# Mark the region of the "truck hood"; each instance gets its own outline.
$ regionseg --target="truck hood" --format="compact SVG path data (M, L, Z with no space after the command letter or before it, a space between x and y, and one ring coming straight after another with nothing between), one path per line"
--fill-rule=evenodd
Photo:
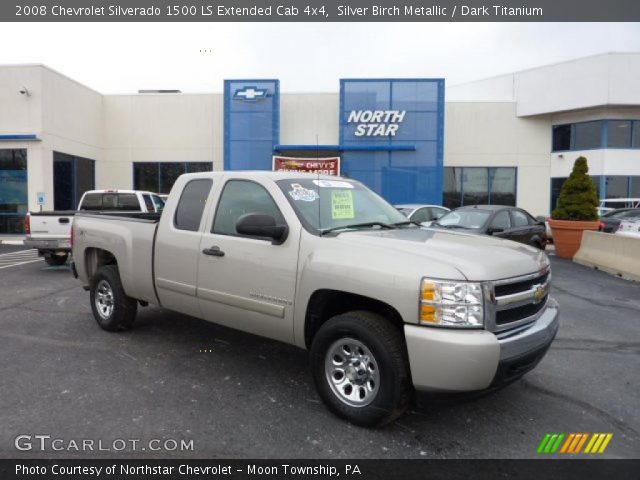
M392 255L396 252L412 254L428 263L447 264L457 269L467 280L474 281L495 280L519 276L537 272L549 265L549 260L545 253L535 248L516 242L483 235L428 228L408 228L392 230L376 230L341 232L336 239L360 248L364 246L378 247Z

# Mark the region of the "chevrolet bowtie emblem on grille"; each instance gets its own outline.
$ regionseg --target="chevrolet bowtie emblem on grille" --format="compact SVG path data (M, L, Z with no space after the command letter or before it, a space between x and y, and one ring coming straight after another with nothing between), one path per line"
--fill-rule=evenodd
M544 285L537 285L535 288L534 294L533 295L535 302L536 303L540 302L544 297L546 293L546 289Z
M254 86L248 86L243 88L236 90L233 97L234 99L246 101L250 102L254 102L263 99L267 97L268 89L261 89Z

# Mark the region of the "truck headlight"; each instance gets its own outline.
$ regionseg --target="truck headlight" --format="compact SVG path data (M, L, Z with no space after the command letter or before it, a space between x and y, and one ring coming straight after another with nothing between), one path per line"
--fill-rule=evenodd
M483 291L481 283L436 280L424 278L421 283L419 317L420 323L424 325L447 327L468 328L481 328L484 322Z

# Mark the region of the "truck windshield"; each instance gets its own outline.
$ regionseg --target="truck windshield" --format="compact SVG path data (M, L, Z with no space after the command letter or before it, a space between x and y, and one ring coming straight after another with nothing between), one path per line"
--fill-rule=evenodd
M329 180L325 179L293 178L276 182L293 207L305 228L315 234L321 234L329 232L340 232L341 230L358 229L395 228L411 224L405 216L376 194L358 182L344 179Z

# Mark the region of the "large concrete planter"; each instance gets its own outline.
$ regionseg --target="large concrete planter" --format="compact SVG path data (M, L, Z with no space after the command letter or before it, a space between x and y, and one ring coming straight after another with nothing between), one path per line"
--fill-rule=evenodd
M552 230L554 243L557 256L564 258L572 259L580 247L583 231L588 230L593 231L597 231L599 226L599 221L574 221L549 219L549 224Z

